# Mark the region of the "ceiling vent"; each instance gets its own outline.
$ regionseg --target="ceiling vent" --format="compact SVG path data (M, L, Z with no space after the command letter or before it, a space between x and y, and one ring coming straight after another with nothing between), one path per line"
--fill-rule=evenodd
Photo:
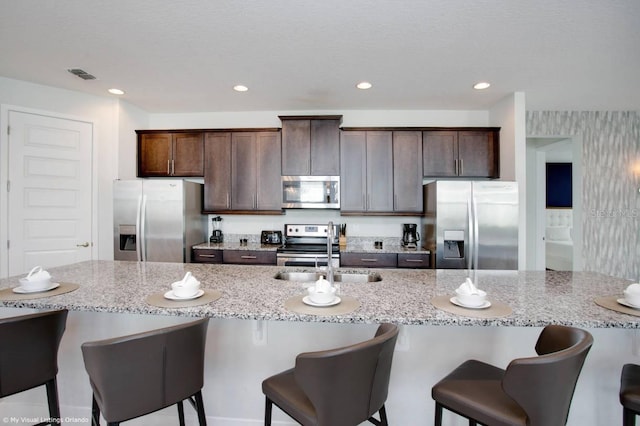
M81 69L68 69L68 72L75 75L84 80L91 80L96 79L96 77L92 75Z

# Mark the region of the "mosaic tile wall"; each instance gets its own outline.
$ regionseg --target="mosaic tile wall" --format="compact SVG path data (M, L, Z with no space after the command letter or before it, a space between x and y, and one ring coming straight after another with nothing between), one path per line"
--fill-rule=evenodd
M640 169L640 114L636 112L595 112L531 111L526 113L526 128L528 136L567 136L580 135L583 143L583 244L584 270L640 281Z

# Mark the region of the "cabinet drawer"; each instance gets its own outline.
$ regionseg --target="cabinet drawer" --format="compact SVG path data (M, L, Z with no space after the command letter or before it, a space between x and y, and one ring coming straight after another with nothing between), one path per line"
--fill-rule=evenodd
M218 249L192 249L192 263L222 263L223 259L223 255L222 250Z
M399 253L397 256L397 264L398 268L406 268L425 269L430 268L430 254L421 253L423 254L417 253L410 254L408 253Z
M240 250L224 250L223 257L224 263L239 264L264 265L276 265L276 251L262 251Z
M393 253L340 253L340 267L361 267L384 268L395 268L397 265L397 255Z

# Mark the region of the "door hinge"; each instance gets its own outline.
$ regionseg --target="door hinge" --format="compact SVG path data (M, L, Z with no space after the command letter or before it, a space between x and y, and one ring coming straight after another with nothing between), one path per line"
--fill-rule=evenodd
M11 188L10 182L8 179L7 184L7 192L10 192L10 186Z
M7 126L7 135L10 135L10 126Z
M10 240L7 240L7 250L11 249L10 248Z

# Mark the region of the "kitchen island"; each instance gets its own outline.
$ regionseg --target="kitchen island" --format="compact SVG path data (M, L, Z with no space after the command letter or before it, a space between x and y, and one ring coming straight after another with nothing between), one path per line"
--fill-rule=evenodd
M609 310L593 303L596 297L621 294L630 281L587 272L480 271L474 279L479 288L487 291L489 300L510 307L510 315L486 318L454 314L435 307L431 302L434 297L451 295L466 277L466 270L402 270L398 269L338 270L343 273L377 274L382 281L362 283L341 283L341 293L357 300L360 306L351 313L336 316L301 314L285 308L285 300L304 294L302 283L275 279L279 271L296 269L273 266L253 266L93 261L49 269L56 281L80 284L77 290L56 296L25 300L0 302L2 316L11 316L37 309L69 308L71 312L60 352L59 388L63 416L89 417L90 391L79 348L82 342L126 334L187 321L194 317L210 317L204 394L206 412L213 425L256 425L262 422L263 400L260 385L262 378L292 366L296 353L328 348L370 338L378 323L387 321L402 325L393 367L387 410L391 423L401 425L430 424L433 414L433 402L430 397L430 386L465 359L476 358L504 367L512 358L531 356L540 327L552 323L588 328L595 340L577 387L569 421L570 425L619 424L622 413L616 398L620 371L624 362L638 362L639 344L638 339L639 317ZM144 301L149 295L169 291L171 282L181 279L188 270L198 278L204 288L218 290L222 297L208 304L178 309L156 307ZM37 404L45 414L43 392L32 391L0 401L0 412L27 414ZM154 424L173 424L174 408L155 413ZM0 290L17 286L17 277L0 280ZM445 417L445 425L465 424L460 417ZM289 421L276 409L274 420Z

